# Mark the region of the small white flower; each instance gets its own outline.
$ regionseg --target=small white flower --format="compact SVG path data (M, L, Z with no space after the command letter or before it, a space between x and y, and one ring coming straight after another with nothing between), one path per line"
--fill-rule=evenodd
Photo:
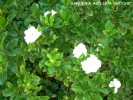
M44 13L45 18L49 13L50 15L50 11L48 11Z
M50 14L51 13L53 17L57 12L52 9L51 11L48 11L44 13L45 18L48 14Z
M25 37L24 38L27 44L32 43L33 43L37 40L35 39L38 39L41 34L41 32L37 32L39 31L33 26L31 27L27 30L24 31L25 35Z
M84 44L82 43L81 43L76 47L75 47L73 51L74 57L79 58L82 54L87 55L87 50Z
M120 81L115 78L114 79L114 80L110 82L109 87L114 87L115 88L114 91L115 95L118 91L118 88L122 87L121 86L121 85Z
M51 12L53 17L57 12L52 9Z
M82 62L81 61L82 67L82 69L86 72L84 73L88 74L92 72L97 72L97 71L101 66L101 61L99 60L98 59L96 56L91 54L89 58L88 58Z

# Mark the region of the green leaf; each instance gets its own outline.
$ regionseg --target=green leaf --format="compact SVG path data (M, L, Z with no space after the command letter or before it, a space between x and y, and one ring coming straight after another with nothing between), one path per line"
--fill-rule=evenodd
M12 89L5 89L3 92L3 96L7 97L11 96L12 92Z
M62 3L66 6L70 5L69 4L69 0L61 0Z
M49 52L45 49L42 49L41 52L41 56L42 54L43 58L46 58L48 53Z
M5 57L6 57L4 52L2 51L0 51L0 62L4 62L5 61Z
M48 54L47 53L47 57L50 59L53 59L52 55Z
M92 80L94 83L95 87L99 87L103 85L105 81L106 77L105 73L100 73L96 75L92 78ZM97 83L97 81L98 81L98 82Z
M31 2L32 4L33 0L29 0L24 2L26 2L26 3L30 5Z
M39 11L38 12L39 5L37 3L33 3L30 9L32 13L32 16L35 17L38 15Z
M4 52L9 56L16 56L16 54L15 50L11 49L8 50Z
M51 15L50 18L50 26L52 26L54 21L54 16Z
M27 47L25 43L21 42L20 47L20 52L19 50L20 55L23 55L21 56L25 55L25 54Z
M38 23L37 29L39 32L43 31L40 25Z
M83 100L90 100L89 93L85 93L83 96Z
M62 20L61 18L55 18L53 27L56 28L60 28L63 27L59 24L63 21Z
M49 60L45 62L45 66L46 65L49 67L53 66L53 65Z
M34 63L35 59L34 56L30 56L30 58L29 56L30 62Z
M117 33L118 31L116 29L112 29L110 33L110 37L111 36Z
M12 11L12 12L7 18L9 22L13 22L12 21L16 16L16 15L15 11Z
M12 49L16 47L18 43L18 38L14 38L16 39L13 39L9 42L8 43L6 46L6 48L8 48Z
M2 84L6 81L7 77L7 69L8 63L7 62L3 62L0 66L0 85L4 85Z
M15 39L18 34L14 29L9 29L8 31L8 35L12 37L16 37L12 39Z
M105 28L109 33L114 27L114 26L110 20L108 20L105 26Z
M61 58L62 55L59 53L58 53L54 56L54 60L56 60L60 58Z
M109 6L105 6L104 8L104 12L107 14L109 14L111 12L111 8Z
M40 15L40 20L41 24L43 24L44 26L45 21L45 17Z
M88 82L87 78L84 78L81 83L81 87L82 85L83 89L86 89L86 86L89 85Z
M116 75L120 74L121 70L121 69L118 65L115 69L115 71Z
M74 85L73 84L71 89L75 92L78 93L82 93L83 91L83 90L80 86Z
M107 94L109 94L109 92L108 88L100 88L100 86L97 90L102 93Z
M4 33L0 34L0 50L3 50L4 40L6 39L7 33L8 32L2 32Z
M29 23L35 22L35 19L29 17L25 19L25 22L31 24Z
M45 64L45 59L42 59L39 63L39 67L42 68Z
M0 26L4 26L6 23L6 21L4 17L0 16Z
M56 66L60 66L61 65L61 61L55 61L54 64Z
M3 14L3 12L1 8L0 10L0 16L4 15Z
M126 35L127 31L127 28L123 27L121 27L118 29L122 36L123 34L123 36Z
M80 67L79 66L75 66L74 65L73 70L77 71L81 71Z
M67 13L63 10L60 10L60 14L63 20L64 18L64 21L67 17Z
M11 82L7 82L7 85L9 89L12 88L13 88L13 86Z
M49 17L47 16L46 15L44 23L47 25L49 25Z
M38 85L40 80L40 77L33 75L31 75L31 85Z
M26 70L24 65L21 65L20 68L20 74L25 75L26 74Z
M11 69L11 70L13 73L17 73L18 72L18 68L16 63L14 62L10 62L9 65Z
M27 98L27 100L35 100L35 95L30 96L32 95L28 95Z
M103 99L99 93L93 93L92 100L103 100Z
M48 72L50 75L55 73L55 67L53 66L49 67L48 68Z
M75 22L75 26L81 26L82 23L84 19L80 18L81 19L77 19L79 20Z
M88 13L87 11L86 14L88 16L93 16L93 10L92 9L88 9Z
M71 63L72 62L66 61L68 62L64 62L63 65L64 65L63 68L66 69L71 69L72 68Z
M78 21L78 16L79 18L78 12L74 12L72 16L72 19L74 23L77 21Z
M84 98L80 95L77 95L74 100L82 100Z
M113 40L112 39L108 37L105 37L101 39L101 44L104 46L102 47L108 48L109 43Z

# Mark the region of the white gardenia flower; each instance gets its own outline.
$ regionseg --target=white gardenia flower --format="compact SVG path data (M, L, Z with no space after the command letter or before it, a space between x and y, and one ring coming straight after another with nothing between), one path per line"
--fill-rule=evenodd
M44 13L45 18L50 12L51 11L48 11Z
M51 12L53 17L57 12L52 9Z
M91 54L89 58L88 58L82 62L81 61L82 67L82 69L86 72L84 73L88 74L92 72L97 72L97 71L101 66L101 62L96 56Z
M118 92L118 88L122 87L121 86L121 84L119 80L115 78L114 79L114 80L110 82L109 87L114 87L114 93L116 94Z
M76 47L75 47L73 51L74 57L79 58L82 54L87 55L87 50L84 44L82 43L81 43Z
M24 38L27 44L32 43L33 43L38 39L41 34L41 32L37 32L39 31L33 26L31 27L27 30L25 30L24 34L25 32L25 37Z
M45 18L48 14L50 14L51 13L53 17L57 12L52 9L51 11L48 11L44 13Z

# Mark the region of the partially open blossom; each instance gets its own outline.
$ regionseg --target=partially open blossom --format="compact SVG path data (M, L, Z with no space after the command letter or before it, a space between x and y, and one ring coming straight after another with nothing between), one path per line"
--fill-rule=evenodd
M75 47L73 51L74 57L79 58L82 54L86 55L87 54L87 50L84 44L82 43L79 44L79 45Z
M50 11L48 11L44 13L45 18L49 13L50 15Z
M97 72L97 71L101 66L101 62L96 56L91 54L89 58L88 58L82 62L81 61L82 67L82 69L86 72L84 73L88 74L92 72Z
M31 27L27 30L23 33L25 33L25 37L24 38L27 44L32 43L33 43L38 39L41 34L41 32L37 32L39 31L33 26Z
M109 87L114 87L114 93L116 94L118 92L118 88L122 87L121 86L121 84L119 80L115 78L114 79L114 80L110 82Z
M52 9L51 12L53 17L57 12Z
M46 11L44 14L45 17L49 14L51 13L53 17L57 12L52 9L51 11Z

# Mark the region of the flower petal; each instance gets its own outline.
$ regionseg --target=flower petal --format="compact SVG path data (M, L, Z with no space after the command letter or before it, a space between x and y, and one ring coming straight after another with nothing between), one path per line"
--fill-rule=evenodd
M97 72L97 71L101 66L101 61L99 60L98 59L95 55L90 55L90 57L85 60L82 62L81 61L82 67L82 69L86 72L84 73L88 73L86 74L93 72Z
M50 11L48 11L44 13L45 18L49 13L50 15Z
M115 87L114 90L115 95L118 91L118 88Z
M109 85L109 87L114 87L114 82L112 80Z
M84 44L82 43L79 44L79 45L75 47L73 51L74 57L79 58L82 54L87 55L87 50Z
M36 39L38 39L41 34L41 32L37 32L39 31L33 26L31 27L27 30L24 31L25 35L25 37L24 38L27 44L32 43L36 41Z
M51 12L53 17L57 12L52 9Z

